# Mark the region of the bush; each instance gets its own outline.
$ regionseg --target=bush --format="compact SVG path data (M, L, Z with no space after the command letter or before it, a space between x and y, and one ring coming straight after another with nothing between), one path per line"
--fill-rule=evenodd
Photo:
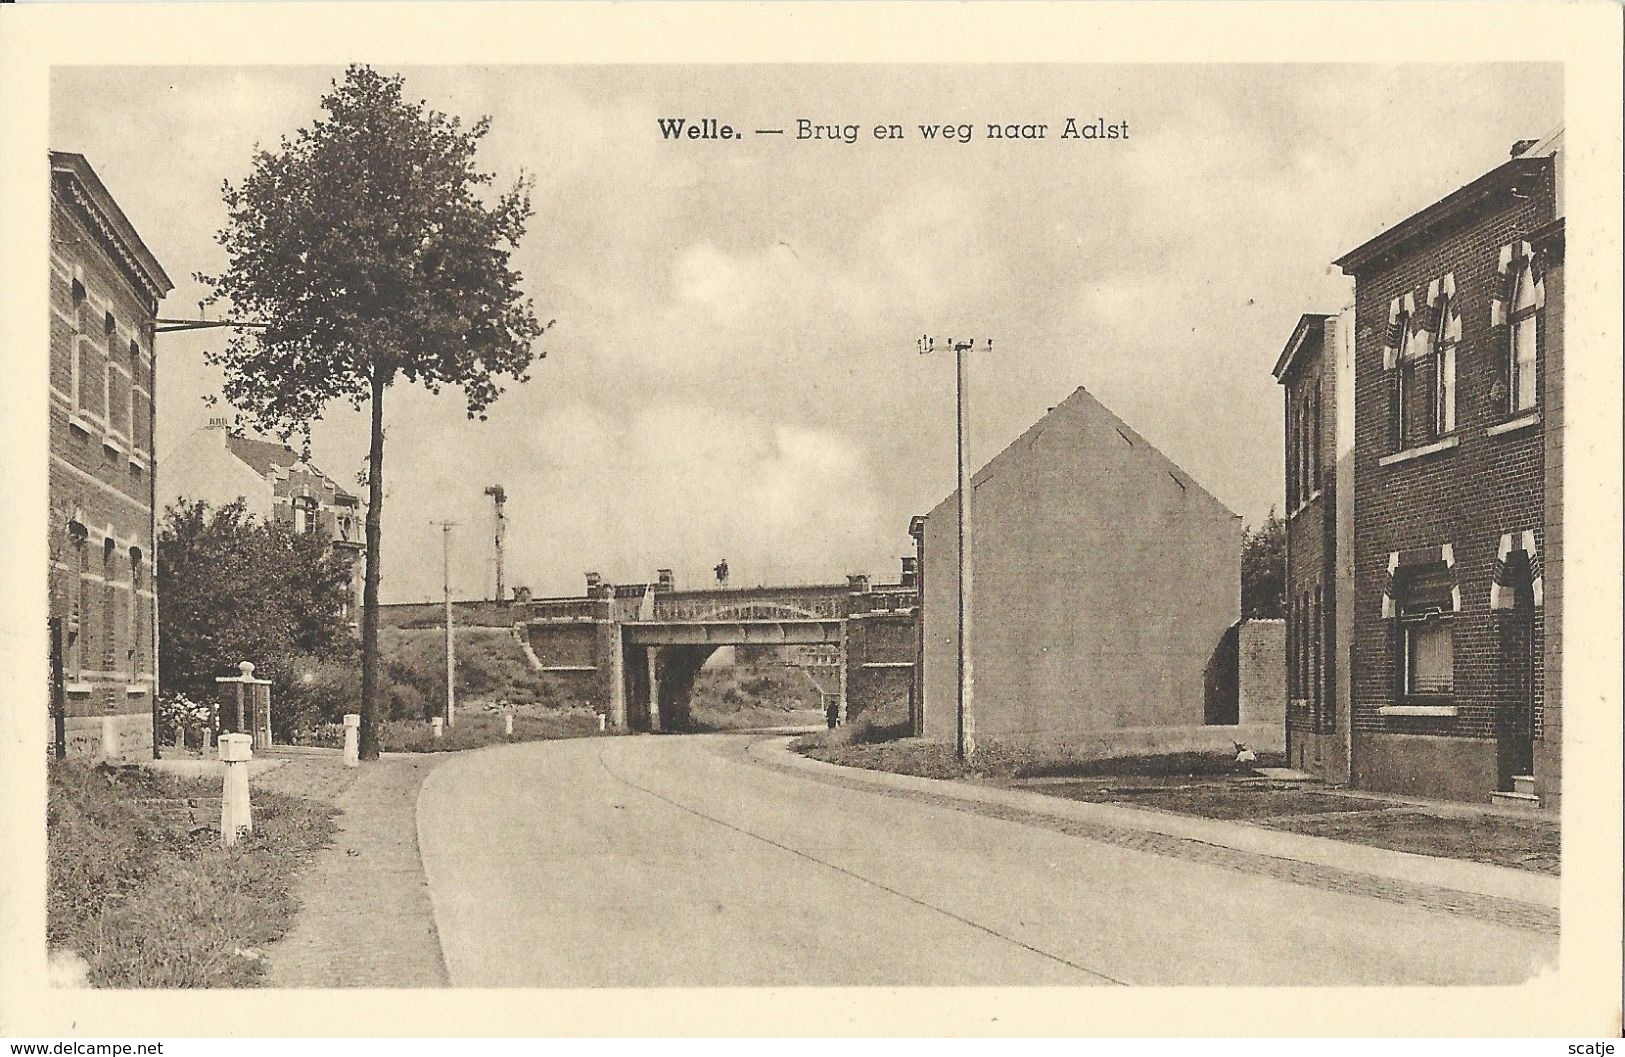
M285 743L301 741L319 726L342 723L343 714L361 711L361 681L358 659L350 656L324 657L304 654L291 656L280 668L273 680L272 715L274 740Z

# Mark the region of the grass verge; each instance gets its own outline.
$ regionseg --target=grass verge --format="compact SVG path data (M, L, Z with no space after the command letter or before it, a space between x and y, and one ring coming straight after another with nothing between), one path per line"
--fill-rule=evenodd
M221 847L217 830L194 824L188 799L218 808L219 781L175 778L134 767L69 761L49 765L47 942L53 953L72 952L87 963L87 983L97 987L134 988L244 987L257 985L264 970L263 948L288 930L296 909L293 890L298 874L334 835L335 806L259 790L253 797L255 832L230 849Z
M1002 780L1047 777L1129 776L1156 779L1208 777L1241 773L1254 767L1281 763L1277 758L1263 754L1255 764L1236 765L1233 753L1185 753L1105 759L1089 758L1081 750L1058 746L1040 748L1005 744L994 740L981 741L971 761L959 760L952 745L907 737L908 721L864 717L842 727L804 736L791 743L794 750L824 762L928 778Z

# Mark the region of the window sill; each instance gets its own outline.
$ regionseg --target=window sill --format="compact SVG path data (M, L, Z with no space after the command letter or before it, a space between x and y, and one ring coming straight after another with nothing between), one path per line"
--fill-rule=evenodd
M1496 436L1523 431L1537 425L1541 422L1541 416L1538 410L1520 413L1519 416L1486 428L1486 436Z
M1458 706L1451 704L1404 704L1380 706L1377 713L1382 716L1415 717L1454 717L1458 715Z
M75 413L70 415L68 420L70 427L88 436L94 431L94 423L87 417Z
M1459 435L1450 435L1432 443L1403 450L1380 458L1378 464L1381 468L1418 459L1437 453L1450 450L1459 446L1460 440Z
M73 682L65 684L65 693L79 695L89 695L94 692L94 688L93 684L85 682Z
M1296 506L1287 516L1288 521L1292 520L1320 499L1322 492L1321 488L1316 488L1311 494Z

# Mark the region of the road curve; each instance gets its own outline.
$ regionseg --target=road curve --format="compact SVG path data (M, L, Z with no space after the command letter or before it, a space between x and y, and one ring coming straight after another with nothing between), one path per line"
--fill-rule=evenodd
M1513 983L1556 959L1556 940L1539 934L1133 850L933 804L836 786L748 759L749 735L609 738L529 743L458 755L429 774L417 801L420 844L450 981L461 987L1181 985Z

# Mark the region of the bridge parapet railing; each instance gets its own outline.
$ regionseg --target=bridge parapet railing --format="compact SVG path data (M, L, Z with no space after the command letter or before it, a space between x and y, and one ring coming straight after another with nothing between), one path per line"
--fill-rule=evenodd
M912 610L918 605L919 599L918 591L913 588L890 589L881 588L853 596L851 612L855 614L864 613L902 613Z
M766 621L815 619L837 620L845 616L845 598L836 594L814 594L810 595L788 595L782 598L751 597L730 599L716 596L706 597L656 598L654 619L663 621L696 622L719 620L740 621Z
M595 615L596 600L579 598L533 600L528 604L529 610L528 619L535 621L580 621L591 620Z

